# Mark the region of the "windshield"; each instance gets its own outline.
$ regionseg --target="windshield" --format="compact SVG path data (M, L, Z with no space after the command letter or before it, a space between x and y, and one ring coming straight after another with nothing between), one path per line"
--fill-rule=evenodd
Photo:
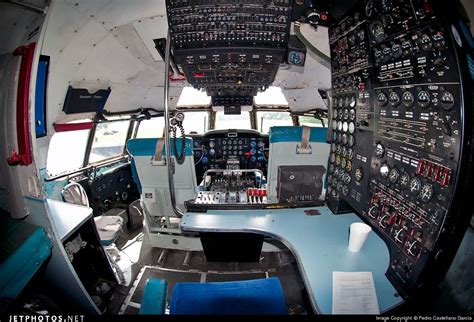
M204 134L208 129L209 117L209 113L206 111L187 111L189 112L184 111L185 117L183 122L183 126L186 134Z
M226 129L251 129L250 116L249 112L243 112L239 115L225 115L223 111L217 111L216 114L215 129L219 130Z
M293 124L290 112L276 111L260 111L256 113L257 119L258 130L262 133L268 133L270 128L274 126L292 126Z

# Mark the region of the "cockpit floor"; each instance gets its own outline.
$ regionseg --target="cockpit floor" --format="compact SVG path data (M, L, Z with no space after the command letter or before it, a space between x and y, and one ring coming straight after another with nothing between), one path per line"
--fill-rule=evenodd
M129 282L127 286L122 285L117 288L113 298L109 304L106 314L138 314L141 300L146 282L149 278L157 278L166 280L168 284L168 302L171 298L173 286L179 282L210 282L233 281L275 277L280 279L285 294L286 304L290 311L295 312L313 314L310 302L294 257L289 250L277 252L262 252L259 262L252 263L244 262L208 262L203 252L199 251L190 252L182 250L175 250L156 248L151 247L148 243L147 238L139 234L131 234L128 242L119 244L123 258L129 260L131 266L127 273Z

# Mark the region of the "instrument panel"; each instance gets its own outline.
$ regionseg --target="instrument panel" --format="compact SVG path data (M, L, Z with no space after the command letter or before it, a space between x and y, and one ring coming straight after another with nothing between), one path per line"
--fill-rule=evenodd
M194 152L194 159L196 166L196 174L199 182L206 171L212 169L228 169L228 162L231 158L233 162L231 166L235 169L257 169L262 171L265 175L267 171L268 154L269 152L268 136L256 132L250 131L229 132L223 131L215 131L202 136L193 136ZM238 163L234 162L238 159Z

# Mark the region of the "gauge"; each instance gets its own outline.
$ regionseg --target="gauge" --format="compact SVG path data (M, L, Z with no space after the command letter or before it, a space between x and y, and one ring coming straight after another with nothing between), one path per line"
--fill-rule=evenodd
M396 43L392 46L391 50L393 58L400 58L402 56L403 52L400 44Z
M392 53L391 48L387 47L385 47L382 51L383 57L383 61L385 62L389 62L392 58Z
M288 63L294 65L299 66L303 66L305 58L305 54L302 52L290 51L288 55Z
M331 145L331 152L335 152L336 150L336 145L337 144L333 143Z
M408 57L411 56L413 50L413 46L411 42L408 40L404 40L401 45L404 57Z
M264 141L260 141L259 140L258 145L260 148L264 148L265 146L265 142Z
M448 110L452 109L454 105L454 97L452 93L448 91L444 91L441 95L441 107L442 105L443 109Z
M342 130L343 132L347 132L348 130L348 123L347 122L343 122Z
M250 150L250 154L253 155L257 154L255 153L257 152L255 148L253 148Z
M343 134L342 139L342 143L343 145L347 145L348 137L347 139L347 134Z
M381 92L380 91L377 95L377 102L379 106L379 107L383 107L387 105L388 101L388 99L385 93Z
M337 125L337 129L338 131L342 131L343 124L342 121L338 121Z
M341 143L342 139L342 135L343 134L339 133L337 135L337 142L340 143Z
M414 195L418 195L419 191L420 193L421 185L421 180L417 177L415 177L411 179L409 188L412 194L413 193Z
M174 117L176 121L181 122L183 122L185 117L184 113L180 112L177 112Z
M349 111L348 109L344 109L343 119L346 120L350 119L349 118Z
M214 148L215 146L215 142L213 141L209 141L209 146L210 148Z
M369 30L373 37L376 42L379 43L385 39L385 31L383 25L381 21L377 20L370 25Z
M328 169L329 173L333 173L334 171L334 166L331 162L331 164L329 164ZM329 178L330 180L331 176L329 176L328 181L329 185L330 183Z
M341 108L342 108L344 103L344 99L341 97L340 96L338 103L338 107Z
M425 108L429 106L430 102L430 96L428 92L423 90L421 91L419 91L417 95L417 103L419 107Z
M337 145L336 150L336 154L341 154L341 146L339 145Z
M334 163L335 161L335 155L336 154L332 153L330 155L330 163Z
M399 182L400 185L402 189L405 189L409 187L410 179L410 177L408 173L404 171L403 171L400 177Z
M338 98L336 97L334 97L333 102L333 107L337 107L338 105ZM336 86L337 82L338 84L337 78L335 81L335 85L333 86Z
M215 155L215 149L211 148L210 150L209 148L209 153L211 156Z
M341 158L341 165L339 165L343 168L347 167L346 166L346 159L345 158Z
M338 111L336 108L333 112L333 118L336 119L338 118Z
M232 143L233 143L233 144L235 147L238 143L238 141L234 139Z
M227 143L226 139L225 141L224 139L222 142L223 145L226 145Z
M415 98L412 92L411 92L407 90L402 93L402 105L407 108L412 108L415 102Z
M380 173L383 178L387 178L389 174L390 170L389 166L387 164L383 164L385 165L382 165L380 169Z
M347 154L347 152L346 147L342 147L341 149L341 153L340 153L342 157L343 157L345 158Z
M361 167L358 167L355 171L354 175L356 180L357 181L361 181L363 177L363 171Z
M400 97L398 93L394 91L393 91L391 92L390 92L388 100L391 107L397 107L400 103Z
M242 139L241 141L240 139L238 142L239 145L242 145L243 143ZM259 141L259 143L260 143L260 142Z
M336 165L339 166L341 162L341 159L339 155L337 155L335 161Z
M332 134L332 141L335 142L336 142L337 138L337 134L338 133L334 132Z
M342 194L344 195L348 195L349 191L349 187L348 189L347 185L343 185L342 188Z
M355 121L356 115L356 111L353 109L352 108L349 112L349 120L353 121L354 119Z
M345 162L347 163L346 166L346 170L350 172L351 170L352 172L352 162L350 161Z
M381 143L377 143L376 146L375 153L377 157L377 158L381 159L384 155L385 150L384 147Z
M358 29L357 34L358 39L359 37L359 41L363 41L365 38L365 31L362 29Z
M332 122L332 130L335 131L337 130L337 122L338 121L334 120Z
M352 122L350 122L348 128L349 133L352 134L355 132L355 124Z
M355 139L353 135L349 135L348 138L348 145L349 147L353 147L355 143Z
M400 175L399 170L395 167L394 167L390 170L389 174L389 178L390 182L395 183L398 181Z
M431 39L428 34L423 34L419 39L419 44L422 50L426 51L430 51L432 47L432 44Z
M348 148L347 151L347 158L349 159L353 159L354 153L353 154L353 150L352 148Z
M193 145L194 145L195 148L199 148L200 146L200 142L198 141L194 141Z
M419 197L423 202L428 202L432 199L433 195L433 186L429 183L424 183L421 187L421 189Z
M350 106L352 108L354 108L356 105L356 98L353 94L350 99L349 107Z
M250 146L251 148L255 148L257 146L257 142L255 140L251 140L253 141L250 141Z
M380 63L381 62L383 58L383 54L381 50L375 50L374 55L375 61L376 63Z
M222 151L223 155L227 155L227 151L223 151L223 153Z
M343 181L345 184L349 184L350 183L352 179L350 175L348 173L344 173L343 177Z
M353 46L356 42L356 36L355 34L351 34L348 38L348 41L351 46Z
M432 38L433 40L433 44L436 49L441 50L445 45L445 40L442 32L438 32L434 34L433 34Z

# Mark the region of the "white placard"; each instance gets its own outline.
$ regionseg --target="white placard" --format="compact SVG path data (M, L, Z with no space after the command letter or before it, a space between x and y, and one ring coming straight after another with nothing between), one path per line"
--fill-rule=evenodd
M333 274L333 291L332 314L380 314L372 272L335 272Z

